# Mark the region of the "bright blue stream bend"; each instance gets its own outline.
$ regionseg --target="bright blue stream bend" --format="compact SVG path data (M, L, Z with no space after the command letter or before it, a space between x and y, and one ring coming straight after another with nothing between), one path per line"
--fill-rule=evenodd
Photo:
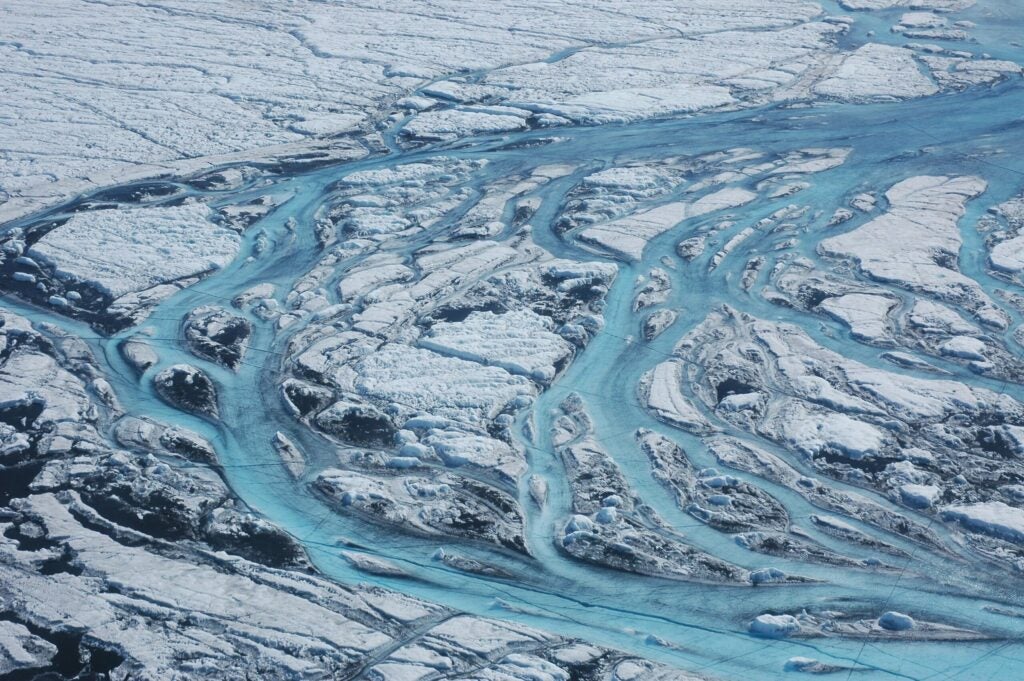
M538 190L542 205L533 222L535 241L559 257L598 259L556 236L550 228L567 190L583 172L616 164L743 147L769 153L816 147L850 147L852 151L844 166L809 177L813 185L794 198L757 202L737 211L735 232L793 201L823 211L823 218L799 237L798 251L813 261L830 212L860 191L884 189L915 174L978 174L990 185L964 222L965 270L989 291L1006 285L985 275L983 258L965 251L981 247L972 221L988 206L1012 196L1024 186L1024 164L1018 155L995 152L1024 149L1024 89L1019 83L901 103L856 106L831 104L804 109L771 108L617 126L557 130L559 142L536 146L514 145L554 134L550 131L460 141L457 147L420 149L279 178L273 190L293 197L247 232L242 256L231 266L160 304L145 322L162 361L140 379L117 353L117 341L140 331L137 327L104 339L85 326L5 297L5 305L37 321L48 321L90 340L127 412L198 430L216 444L228 483L246 504L298 538L322 573L343 583L375 583L473 613L513 620L631 652L720 679L783 679L786 659L801 655L839 666L856 665L858 679L1006 679L1024 676L1024 620L993 612L985 606L1024 607L1019 581L955 558L915 552L910 560L889 558L899 570L880 572L794 563L752 553L676 508L671 495L652 479L649 464L633 442L639 426L659 431L683 445L698 468L715 464L698 439L658 423L637 404L637 379L669 354L676 339L725 302L754 316L799 324L821 344L855 360L895 372L914 373L884 362L878 349L857 343L838 325L772 305L736 285L749 257L766 251L778 237L757 233L711 273L705 257L671 271L673 290L669 305L680 312L680 320L653 343L639 343L639 317L630 308L636 276L648 271L695 227L689 223L652 241L642 262L622 266L607 302L606 328L520 419L533 419L535 441L525 441L530 472L548 479L550 500L543 511L525 499L532 561L478 546L457 545L458 552L503 566L517 577L510 581L457 572L430 558L440 541L392 533L358 519L331 512L309 489L309 480L292 480L270 443L275 432L283 431L309 455L311 472L336 462L331 448L284 410L274 381L288 337L253 317L255 335L240 371L231 372L192 356L178 342L182 316L200 305L224 303L253 284L270 281L285 293L320 257L311 229L333 182L356 169L386 167L437 154L491 161L480 171L479 184L551 163L572 163L581 171ZM748 568L774 566L823 581L813 585L752 588L682 583L605 570L570 560L556 549L553 539L569 507L568 485L548 437L552 409L571 391L578 391L594 418L597 434L639 495L696 546ZM890 608L992 633L997 640L971 643L887 642L838 639L767 640L747 634L747 622L759 613L829 605L870 617ZM186 414L163 403L152 391L152 373L180 361L202 366L220 385L223 426ZM400 564L415 578L385 578L358 571L340 554L345 544ZM789 489L752 479L784 502L796 523L816 510ZM1002 390L1024 401L1023 388L992 382L950 365L960 381ZM264 185L210 197L213 202L231 202L269 192ZM249 259L257 232L264 230L273 245L261 257ZM857 557L867 557L822 535L814 538ZM404 246L409 252L429 241L429 233Z

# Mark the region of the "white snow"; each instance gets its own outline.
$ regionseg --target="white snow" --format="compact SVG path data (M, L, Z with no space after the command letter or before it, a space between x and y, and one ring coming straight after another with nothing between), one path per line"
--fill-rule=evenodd
M118 645L131 657L144 663L158 678L171 675L181 650L191 650L197 662L232 652L233 647L261 637L270 645L304 650L303 659L280 652L279 663L294 666L297 675L313 668L307 655L338 648L366 652L392 641L389 636L301 596L297 592L204 565L164 557L139 547L125 547L103 534L79 524L67 507L50 494L32 496L29 507L44 515L51 536L64 538L76 553L76 559L87 566L89 577L66 575L46 579L42 585L28 571L8 570L4 577L7 588L38 595L30 607L43 622L73 622L88 629L91 637ZM196 629L197 638L184 641L166 630L135 626L126 632L125 617L134 622L133 611L151 612L156 617L173 610L200 612L222 630L221 637L205 636L202 629ZM92 575L106 576L118 585L117 592L93 593L97 586ZM282 630L282 617L287 614L287 630ZM286 573L276 578L284 582L291 581Z
M761 104L766 101L813 98L815 82L822 94L847 98L920 96L932 90L907 49L869 44L844 61L834 39L848 28L843 22L825 19L821 6L807 0L734 0L692 0L683 6L661 1L626 12L576 0L555 5L533 1L495 11L487 5L443 0L426 12L412 0L397 0L384 6L362 0L341 5L301 0L285 7L226 1L197 12L180 0L159 6L134 2L116 2L98 13L88 0L10 1L3 6L0 87L8 96L0 103L0 118L19 122L0 132L0 198L0 222L97 186L166 173L196 171L236 160L283 158L316 149L347 160L365 156L374 128L399 122L412 137L450 139L462 135L522 129L530 117L550 124L619 122ZM844 0L856 9L909 6L947 10L969 5L967 0ZM128 40L107 39L124 32Z
M842 7L852 10L876 10L907 7L945 11L955 11L964 9L972 6L976 0L839 0Z
M681 389L685 367L680 361L667 361L659 364L645 376L641 385L647 394L646 406L661 418L690 430L702 431L710 427L709 422L690 400L682 394Z
M1024 234L996 243L990 251L990 260L993 267L1004 272L1017 273L1024 269Z
M567 681L571 678L570 673L547 660L534 654L514 653L508 655L493 665L481 671L478 675L480 681L511 681L521 679L532 681Z
M492 134L526 129L526 113L521 110L514 110L519 115L511 115L507 113L491 113L483 111L457 110L430 111L418 114L403 129L403 133L414 137L431 140L449 140L460 139L479 134Z
M827 449L835 449L855 460L878 455L885 442L885 436L879 429L872 425L853 418L843 413L826 413L811 411L798 403L787 405L785 415L780 415L778 423L780 434L790 446L811 457Z
M975 503L950 505L940 508L942 515L945 519L957 521L969 529L985 533L1019 544L1024 544L1024 509L1010 506L1000 501L991 501Z
M714 211L741 206L755 199L757 195L748 190L736 187L726 187L702 197L691 203L683 202L671 203L585 230L578 236L583 242L595 244L624 259L631 260L640 260L649 241L687 219L693 219Z
M518 453L502 441L489 437L456 431L432 429L422 441L424 445L429 445L448 466L456 466L469 465L500 472L511 480L517 480L526 469L526 463Z
M434 324L429 334L420 340L421 346L438 352L487 365L499 366L514 374L522 375L541 381L550 381L556 374L556 364L571 355L573 346L552 331L552 321L527 309L497 314L487 311L473 311L463 322L439 322Z
M372 292L386 284L410 281L414 276L414 272L406 266L395 261L392 256L387 255L383 257L368 258L364 266L349 272L338 284L339 295L343 301L349 301Z
M373 666L375 677L381 681L418 681L434 676L437 670L431 667L424 665L408 663L399 663L386 662Z
M827 298L817 306L821 309L849 326L853 337L872 341L882 341L890 334L888 314L898 303L897 299L883 295L851 293L840 296Z
M944 355L970 360L985 361L986 344L979 339L967 336L955 336L945 341L939 345L940 352Z
M235 158L271 157L326 148L348 159L366 154L365 148L335 136L368 133L397 106L415 112L406 130L417 135L443 136L520 128L530 114L588 122L632 120L742 104L748 91L765 92L797 84L802 73L835 49L830 39L844 27L820 21L821 7L806 0L779 0L766 7L761 0L695 0L682 7L658 2L626 13L579 1L554 5L532 2L499 10L483 4L440 2L427 12L410 0L377 4L359 1L342 5L301 0L287 7L223 1L200 12L177 0L164 7L132 2L111 4L98 13L87 0L56 0L44 4L15 0L3 6L0 87L8 95L0 104L0 118L19 121L0 133L0 195L13 197L0 212L4 220L80 191L126 178L143 178L175 169L200 169ZM553 54L582 47L565 58L548 61ZM479 82L465 82L468 72L479 72Z
M687 203L671 203L634 215L622 218L606 224L584 230L579 236L582 241L597 245L625 259L637 261L641 259L647 244L651 239L680 223L686 217Z
M240 241L238 235L210 222L208 207L195 203L171 207L102 210L77 213L65 224L48 233L28 250L34 258L55 268L58 277L92 284L115 299L132 292L141 291L162 283L200 274L226 266L238 253Z
M50 356L39 353L22 353L14 353L0 368L0 407L28 406L33 403L39 404L43 407L36 420L38 424L62 421L83 421L95 419L95 414L84 386L79 379L60 366Z
M919 28L936 28L948 25L948 19L932 12L906 12L901 17L899 23L900 27Z
M922 298L915 300L907 319L914 325L929 334L942 334L963 335L977 332L976 327L963 319L958 313L949 307L940 303Z
M833 75L814 86L813 91L821 95L851 102L922 97L935 94L939 88L920 69L912 51L908 49L875 43L870 43L859 48L845 59Z
M905 484L899 487L900 497L905 504L914 508L922 509L931 507L938 499L942 492L941 488L934 485L912 484Z
M432 629L431 636L481 655L485 655L516 644L532 644L549 640L548 636L539 631L526 626L509 623L504 623L465 616L459 616L450 619Z
M749 630L751 633L767 637L778 638L786 637L799 632L801 628L799 621L793 615L777 615L763 614L758 616L749 623Z
M393 405L401 413L409 414L410 410L419 411L465 423L479 425L491 420L511 402L534 396L535 390L528 379L510 374L500 367L482 366L478 363L452 357L446 357L429 350L398 344L386 344L377 351L364 357L354 366L353 387L360 394Z
M408 296L413 300L422 300L434 297L460 283L473 277L488 274L502 265L509 264L519 256L518 252L506 245L490 241L477 241L464 246L454 247L441 246L421 252L417 257L416 262L425 275L421 280L408 287Z
M951 299L988 300L977 283L955 270L938 264L935 258L944 257L956 261L962 243L957 224L968 200L981 194L987 186L983 179L973 177L917 176L897 183L885 193L890 205L888 212L852 231L820 242L820 251L829 256L854 258L864 272L881 281L892 282L912 290L927 292Z
M567 97L564 102L551 107L552 111L568 118L580 119L590 122L630 121L650 117L693 112L721 107L736 102L728 87L714 85L683 84L665 87L637 88L626 88L584 93Z
M721 11L703 0L688 4L685 11L692 12L683 23L672 22L682 34L631 44L619 44L582 50L556 61L515 65L490 72L481 82L492 96L524 108L544 110L583 123L621 122L715 108L742 103L737 92L780 90L797 82L798 75L829 48L830 37L844 29L831 23L808 21L819 14L811 4L774 3L769 7L741 2L750 9L745 19L737 21L743 12L732 13L730 20L751 29L756 23L776 29L769 31L743 30L713 30L714 23L723 28ZM742 64L734 60L737 53L745 54Z
M5 675L18 670L24 670L35 669L48 666L50 662L57 652L57 648L51 643L33 634L24 626L16 622L0 620L0 673Z

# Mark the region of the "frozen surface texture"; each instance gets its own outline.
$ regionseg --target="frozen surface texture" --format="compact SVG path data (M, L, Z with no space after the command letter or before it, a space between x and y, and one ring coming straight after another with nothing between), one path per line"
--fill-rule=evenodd
M309 563L294 539L245 509L217 477L174 464L183 434L158 436L159 424L135 423L119 431L130 452L105 439L99 429L119 414L88 397L82 378L96 366L86 359L70 360L64 352L38 348L44 339L23 319L5 312L2 322L6 371L14 358L54 367L50 373L37 372L30 395L43 409L34 411L21 428L26 438L16 459L44 464L33 482L20 490L7 485L5 493L20 496L5 512L1 595L10 619L0 622L0 668L4 673L112 669L135 678L240 678L258 667L263 678L330 678L355 672L388 679L392 668L421 666L421 676L439 667L446 676L478 673L502 675L505 664L521 671L516 678L536 678L537 669L565 679L576 669L600 669L604 675L631 663L656 671L652 663L549 635L528 627L462 615L410 596L372 586L346 587L296 569ZM17 388L8 388L3 398L6 414L19 400ZM69 642L66 624L74 622L75 642ZM664 669L665 678L694 678ZM65 658L56 666L57 651Z
M28 256L52 267L56 278L92 286L102 293L115 299L130 293L145 290L157 284L184 278L220 268L233 260L239 249L237 235L211 224L207 218L207 209L202 203L172 208L157 208L145 210L100 210L79 215L45 235L28 250Z
M847 25L828 20L816 3L799 0L689 3L683 12L672 2L658 2L624 12L616 3L519 4L498 12L469 2L445 2L426 10L415 3L299 3L279 8L238 1L214 3L198 13L187 3L110 2L100 11L84 0L62 0L56 3L5 3L1 79L6 93L0 113L8 122L0 148L0 216L10 216L125 175L143 176L205 167L227 160L292 154L371 131L395 110L424 111L403 130L415 139L454 139L471 133L517 131L535 119L538 124L625 121L813 95L814 91L844 99L921 97L935 91L909 50L870 44L837 63L834 44ZM365 153L359 143L342 140L334 152L349 156ZM851 4L850 9L932 4L901 2ZM935 9L960 9L966 2L939 2ZM467 80L461 73L483 71L481 81ZM441 111L433 108L451 102L459 106Z
M545 681L787 680L798 672L869 679L1010 678L1024 661L1024 184L1021 179L1024 7L994 0L656 0L652 2L330 2L11 0L0 7L0 677L15 679L309 679Z

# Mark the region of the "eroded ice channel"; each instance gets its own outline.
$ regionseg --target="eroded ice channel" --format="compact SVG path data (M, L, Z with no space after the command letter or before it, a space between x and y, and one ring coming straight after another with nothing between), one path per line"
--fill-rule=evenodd
M324 574L340 582L377 584L473 614L520 622L722 679L781 678L794 669L858 669L857 678L1001 678L1021 660L1024 411L1019 244L1024 226L1020 150L1024 88L1017 81L901 103L765 109L611 127L524 131L420 148L318 169L244 167L152 186L142 202L116 192L21 222L7 263L5 308L55 335L58 329L87 341L122 412L190 430L211 443L225 480L246 505L294 538ZM122 443L148 444L138 423L121 424ZM188 227L193 239L160 241L168 224ZM134 246L118 237L129 222L136 227Z

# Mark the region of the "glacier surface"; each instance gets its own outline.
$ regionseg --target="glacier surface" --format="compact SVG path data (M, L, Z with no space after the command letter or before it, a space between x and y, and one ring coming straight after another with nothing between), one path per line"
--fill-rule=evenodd
M16 678L701 681L792 678L797 672L877 679L1011 678L1024 662L1024 184L1020 167L1024 9L994 0L724 0L483 4L463 2L180 2L8 1L0 9L0 372L0 676Z

